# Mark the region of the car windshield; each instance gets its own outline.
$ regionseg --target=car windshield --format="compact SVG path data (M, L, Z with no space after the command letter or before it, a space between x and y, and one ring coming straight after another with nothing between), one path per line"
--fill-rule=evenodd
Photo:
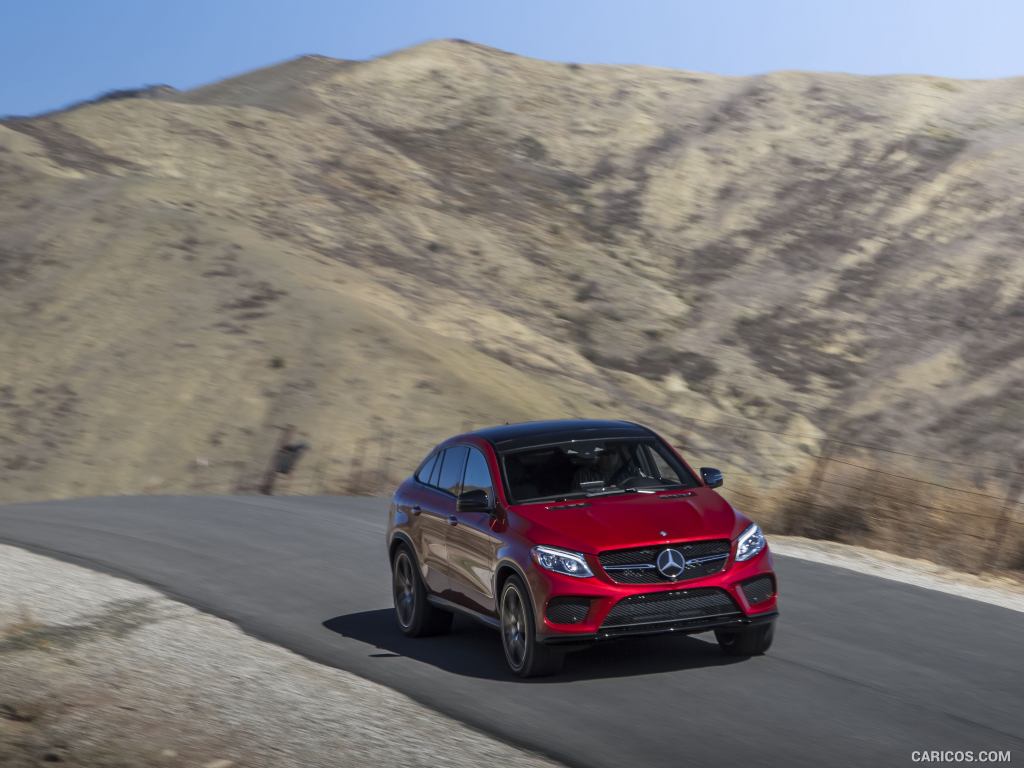
M659 440L652 438L630 438L632 439L576 440L519 449L502 453L506 484L512 500L516 503L636 492L640 493L675 488L691 488L699 485L694 477Z

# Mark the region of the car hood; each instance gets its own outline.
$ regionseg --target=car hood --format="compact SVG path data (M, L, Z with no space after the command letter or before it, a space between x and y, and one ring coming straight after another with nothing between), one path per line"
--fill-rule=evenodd
M690 490L689 495L669 497L651 494L632 494L600 497L566 502L517 506L515 510L528 527L527 535L533 542L592 554L611 549L648 546L670 541L700 538L735 538L750 522L712 489L702 487Z

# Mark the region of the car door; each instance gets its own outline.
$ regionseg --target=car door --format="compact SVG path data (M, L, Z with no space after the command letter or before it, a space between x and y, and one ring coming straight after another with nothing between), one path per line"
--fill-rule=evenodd
M464 454L448 456L448 450L443 449L438 451L435 458L427 460L416 477L417 484L402 501L408 508L403 510L409 515L412 522L410 527L422 577L429 591L441 595L449 588L449 571L447 563L446 537L449 524L449 516L453 514L455 506L454 497L440 488L441 476L447 459L450 475L458 465L460 473L465 460Z
M493 592L493 572L499 540L492 528L495 518L488 512L455 512L456 524L448 528L447 546L451 601L480 612L491 614L495 612L495 600ZM464 475L458 492L477 489L485 490L493 504L495 498L494 485L486 457L482 451L475 447L469 447Z

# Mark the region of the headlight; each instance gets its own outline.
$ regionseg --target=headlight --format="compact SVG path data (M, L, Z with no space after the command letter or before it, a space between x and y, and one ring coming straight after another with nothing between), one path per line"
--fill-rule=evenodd
M531 550L534 560L542 567L553 572L576 577L589 577L593 575L582 554L574 552L543 546L536 546Z
M737 546L736 561L746 561L753 557L763 550L766 544L766 540L761 530L757 524L751 524L739 537L737 541Z

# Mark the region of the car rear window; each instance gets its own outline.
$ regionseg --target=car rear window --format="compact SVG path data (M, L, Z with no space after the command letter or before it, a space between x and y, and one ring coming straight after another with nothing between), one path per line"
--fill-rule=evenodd
M439 454L435 452L426 459L416 474L416 478L420 483L430 484L431 475L436 463Z
M433 486L437 486L441 469L443 462L444 451L440 451L437 455L437 459L434 464L431 473L428 484Z

